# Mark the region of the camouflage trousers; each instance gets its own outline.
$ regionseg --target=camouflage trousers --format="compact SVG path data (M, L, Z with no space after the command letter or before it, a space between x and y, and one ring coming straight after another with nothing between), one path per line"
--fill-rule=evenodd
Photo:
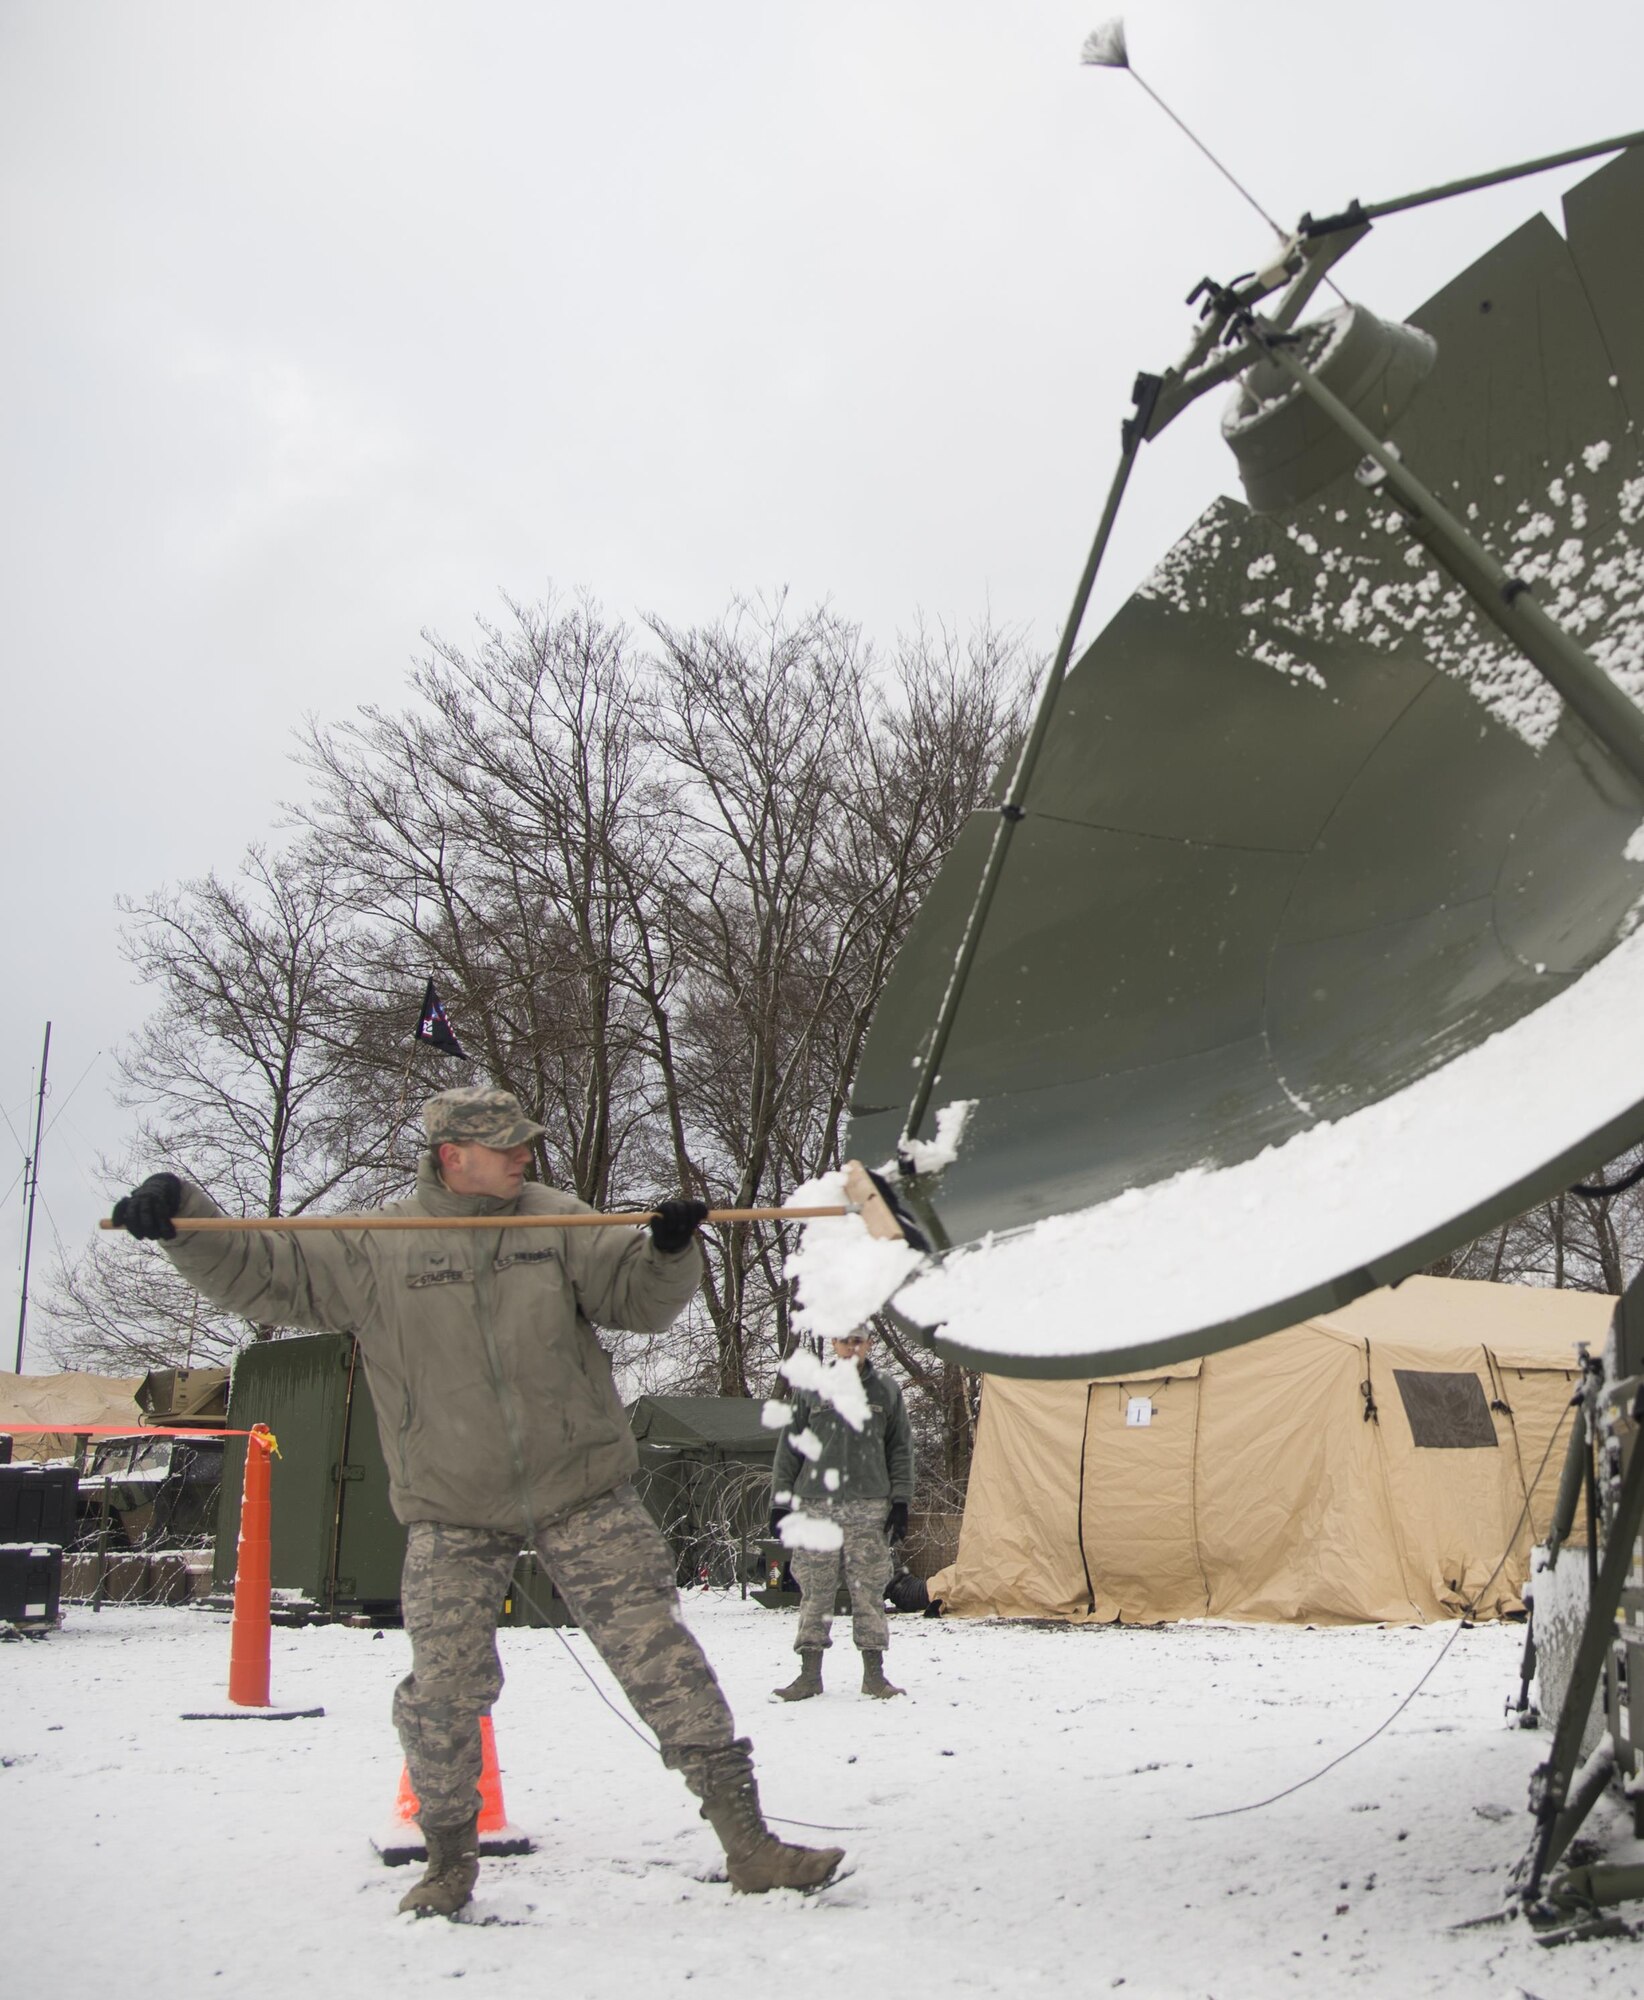
M658 1737L664 1759L702 1799L734 1789L751 1776L749 1745L736 1739L731 1715L709 1662L681 1619L671 1551L630 1485L621 1486L540 1529L537 1553L578 1623L612 1671L638 1714ZM424 1522L410 1526L402 1582L403 1621L412 1646L412 1670L395 1691L393 1713L425 1828L462 1826L476 1810L482 1759L479 1719L497 1701L504 1679L495 1639L497 1621L521 1545L517 1535Z
M802 1593L795 1650L828 1649L835 1599L841 1576L849 1592L853 1616L852 1637L858 1649L884 1651L888 1645L888 1623L884 1607L884 1592L892 1577L893 1565L884 1526L891 1502L885 1498L834 1500L806 1498L802 1509L810 1517L832 1521L843 1531L843 1544L838 1550L818 1551L800 1548L791 1553L791 1569Z

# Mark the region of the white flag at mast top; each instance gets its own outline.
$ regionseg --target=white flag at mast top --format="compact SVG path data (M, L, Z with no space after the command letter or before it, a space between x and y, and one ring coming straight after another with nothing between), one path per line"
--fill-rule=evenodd
M1087 37L1081 51L1081 63L1090 66L1129 68L1123 17L1116 17L1096 27Z

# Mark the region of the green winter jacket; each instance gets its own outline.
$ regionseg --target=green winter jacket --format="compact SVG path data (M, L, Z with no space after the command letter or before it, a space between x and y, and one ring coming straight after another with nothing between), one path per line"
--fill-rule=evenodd
M637 1471L637 1451L593 1322L640 1333L660 1333L677 1317L701 1281L701 1255L694 1243L673 1256L658 1252L645 1228L494 1231L181 1232L163 1247L178 1271L215 1303L261 1322L356 1335L366 1366L396 1515L402 1522L433 1521L522 1535L621 1484ZM587 1211L584 1204L554 1189L528 1182L514 1201L451 1193L425 1157L414 1196L384 1213L455 1215ZM186 1182L180 1215L198 1217L223 1213L204 1192Z
M778 1443L772 1467L773 1502L786 1506L780 1495L789 1494L795 1504L828 1499L883 1499L911 1502L914 1488L914 1454L910 1424L899 1385L864 1360L860 1370L871 1412L862 1430L857 1432L832 1405L806 1390L791 1397L793 1414ZM821 1445L821 1454L813 1460L797 1448L792 1439L809 1431Z

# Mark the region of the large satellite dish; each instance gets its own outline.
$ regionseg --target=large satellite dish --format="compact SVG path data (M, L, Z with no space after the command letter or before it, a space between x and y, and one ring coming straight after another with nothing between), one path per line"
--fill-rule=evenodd
M1180 370L1143 381L1093 568L1136 447L1203 382L1244 381L1223 424L1259 512L1218 499L1051 691L1003 814L979 813L952 851L892 971L856 1080L849 1148L864 1160L914 1159L944 1105L973 1105L953 1162L905 1182L941 1253L894 1309L958 1359L1017 1375L1136 1372L1262 1334L1395 1280L1561 1189L1644 1134L1644 719L1644 467L1644 152L1632 150L1588 177L1565 200L1566 234L1539 216L1492 249L1412 316L1435 346L1348 309L1294 332L1301 301L1377 210L1302 225L1281 268L1209 297L1207 331ZM1294 379L1298 362L1396 451L1361 469ZM1426 513L1398 499L1403 467L1492 560L1469 573ZM1295 297L1264 320L1258 301L1289 284Z

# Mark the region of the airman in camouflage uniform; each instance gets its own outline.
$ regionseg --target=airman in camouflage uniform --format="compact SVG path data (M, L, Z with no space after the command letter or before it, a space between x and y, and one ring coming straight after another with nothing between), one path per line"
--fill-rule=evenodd
M663 1201L646 1231L616 1226L517 1230L177 1233L171 1219L222 1213L198 1187L160 1173L115 1205L114 1220L139 1237L160 1239L177 1269L214 1302L259 1321L355 1335L368 1372L395 1513L410 1531L401 1593L413 1667L394 1695L394 1715L419 1803L430 1866L400 1908L452 1915L470 1900L476 1877L480 1720L503 1686L494 1628L519 1551L533 1545L567 1603L659 1740L664 1763L683 1774L725 1849L733 1888L816 1887L835 1871L842 1852L783 1844L764 1826L746 1738L740 1740L712 1669L680 1617L669 1548L632 1489L638 1454L593 1323L653 1334L667 1328L700 1283L702 1202ZM423 1110L428 1143L414 1196L384 1213L456 1217L589 1212L573 1198L524 1177L542 1128L505 1091L462 1089L439 1093Z
M809 1392L799 1393L773 1461L773 1534L791 1508L841 1531L839 1546L816 1550L801 1540L791 1543L791 1568L802 1594L795 1644L802 1667L796 1680L774 1691L783 1700L800 1701L822 1693L822 1654L829 1646L833 1609L841 1577L849 1592L853 1618L853 1639L863 1658L862 1693L883 1700L904 1692L886 1679L883 1664L889 1636L883 1596L892 1576L891 1544L906 1534L914 1480L914 1455L910 1426L900 1388L868 1359L870 1336L863 1330L832 1342L837 1359L857 1365L868 1404L868 1419L859 1432L833 1404Z

